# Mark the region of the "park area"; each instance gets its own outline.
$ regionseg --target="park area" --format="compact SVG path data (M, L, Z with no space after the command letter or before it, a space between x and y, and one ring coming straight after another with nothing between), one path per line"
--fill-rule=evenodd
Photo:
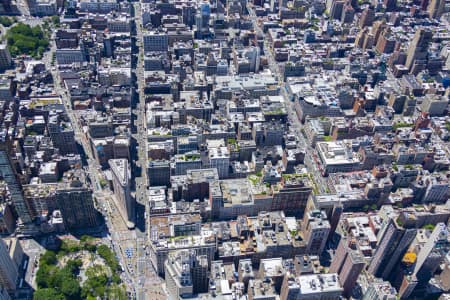
M96 299L99 297L103 299L127 299L126 290L120 279L121 268L113 252L108 246L101 244L99 239L87 236L82 236L79 240L70 238L62 240L60 248L56 251L47 251L40 257L36 280L37 289L33 299L38 300L50 299L55 300Z

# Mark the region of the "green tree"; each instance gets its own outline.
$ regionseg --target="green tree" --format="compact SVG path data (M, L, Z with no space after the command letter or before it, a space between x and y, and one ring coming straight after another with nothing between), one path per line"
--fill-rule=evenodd
M39 289L34 293L33 298L35 300L65 300L65 299L64 295L63 295L54 289L52 288L46 288L44 289Z
M81 259L72 259L74 260L69 260L66 264L65 268L73 275L78 275L78 274L80 270L81 265L82 267L82 263Z
M119 264L117 259L114 254L112 250L110 249L105 245L99 245L97 248L97 253L105 260L107 264L111 269L112 272L114 272L118 270L119 268Z
M86 235L82 235L80 238L80 242L83 243L90 242L94 241L94 238L92 236Z
M61 252L68 253L74 253L80 251L82 247L81 247L79 242L71 240L64 240L61 245L60 250Z
M39 288L44 288L49 287L48 282L49 275L52 267L45 264L41 264L36 274L36 283Z
M80 299L81 288L79 282L75 279L67 279L62 282L60 290L68 299Z
M88 277L88 278L83 285L81 294L83 298L85 298L89 296L99 297L103 297L106 291L106 287L108 280L106 274L102 274L91 277Z
M111 281L114 283L119 284L121 282L121 278L120 277L117 273L113 273L111 277Z
M0 16L0 24L4 26L5 27L9 27L13 24L13 20L11 18L4 16Z
M40 264L53 265L54 265L58 262L57 261L56 253L52 251L47 251L41 256L40 260Z
M55 16L57 15L51 17L53 23L57 28L60 24L60 20L59 16Z
M125 300L128 298L126 292L126 291L123 286L115 285L111 285L107 290L107 297L108 299Z
M65 274L65 270L61 269L54 268L51 272L49 272L47 279L47 286L51 288L59 289L62 284L63 281L70 277Z
M26 24L22 23L18 23L17 25L10 28L7 33L6 37L9 49L12 55L15 56L23 54L30 55L37 57L40 57L48 46L49 44L48 40L45 35L41 27L39 26L32 27Z

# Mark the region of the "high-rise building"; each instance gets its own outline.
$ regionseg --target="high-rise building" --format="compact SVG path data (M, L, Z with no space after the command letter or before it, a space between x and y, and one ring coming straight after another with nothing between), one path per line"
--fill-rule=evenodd
M362 298L362 300L396 300L397 298L397 293L395 288L393 288L389 282L375 279L377 280L371 282L367 289Z
M171 170L170 166L170 162L166 160L161 160L157 161L150 161L148 164L147 172L148 176L148 182L149 186L166 186L166 187L170 185Z
M42 183L34 182L23 186L23 194L31 215L34 218L48 215L56 209L57 209L56 200L56 191L57 183L48 183L44 184Z
M340 218L343 212L344 208L342 203L337 203L333 205L333 208L331 214L329 218L330 226L330 231L329 240L332 239L340 220Z
M183 23L191 28L195 23L195 16L196 8L193 4L189 3L186 3L186 5L183 5L182 8L182 15Z
M427 10L430 18L432 18L439 19L445 11L445 5L446 1L444 0L431 0L430 4L428 6Z
M424 182L427 186L423 199L423 202L431 203L443 203L447 200L449 188L449 182L446 178L442 178L438 175L439 176L431 176L424 178Z
M72 170L64 174L62 182L60 182L56 193L56 198L58 206L61 210L64 222L66 228L71 229L75 229L87 227L94 227L98 225L97 211L94 206L92 191L87 188L84 173L80 170Z
M338 1L333 1L331 6L330 15L331 18L334 19L340 20L342 15L343 10L345 3L345 1L341 0L336 0Z
M3 300L11 300L11 298L8 293L8 292L5 287L4 287L0 285L0 299Z
M16 223L15 220L13 209L11 205L7 203L0 203L0 234L11 234L14 232Z
M382 278L386 280L391 276L392 271L406 251L415 237L417 230L414 228L405 228L401 226L400 221L389 218L384 225L386 227L381 229L382 235L379 243L368 269L374 276Z
M3 15L8 15L15 12L16 10L18 13L17 6L12 3L12 0L2 0L0 4L0 13Z
M135 222L135 208L136 210L135 199L131 195L130 187L131 173L129 164L127 159L110 159L109 163L112 173L113 181L114 199L123 219L126 223L128 228L134 228Z
M354 18L355 12L355 10L349 2L347 2L343 9L341 18L341 22L345 24L345 23L348 24L352 23Z
M418 61L422 61L426 60L428 52L428 47L432 40L433 34L429 29L419 28L415 33L414 37L409 46L407 52L407 56L405 66L411 71L414 64Z
M306 245L306 253L311 254L319 255L323 252L330 230L330 225L325 213L325 211L311 210L305 214L303 221L304 234Z
M373 8L369 7L367 7L362 13L359 22L359 27L362 28L372 26L373 23L375 18L375 12Z
M390 11L395 11L395 10L397 6L397 0L384 0L384 2L383 3L386 9L386 11L392 12Z
M359 275L363 269L365 265L364 258L361 253L357 251L350 248L350 242L346 237L342 237L339 244L332 262L330 268L329 272L333 273L337 273L339 276L339 281L342 286L344 290L343 295L347 297L350 297L353 288Z
M0 238L0 286L6 287L6 290L10 293L15 291L18 277L18 267L16 263L15 263L10 255L10 252L4 240Z
M244 54L246 58L247 58L249 62L249 66L250 72L255 72L255 73L259 72L260 64L260 48L258 47L250 47L248 50L247 48Z
M2 142L0 145L0 173L6 183L11 194L11 198L15 209L19 219L19 223L23 223L26 224L32 221L29 210L27 206L22 193L22 189L18 180L14 165L11 160L11 156L8 142Z
M285 214L290 216L294 215L299 217L303 217L308 199L312 191L312 184L309 179L300 176L290 175L285 175L282 179L279 185L279 189L273 194L273 200L271 206L271 211L277 211L277 210L285 212Z
M151 31L152 32L148 32L144 33L143 37L144 51L146 52L159 51L163 51L163 52L168 50L168 37L167 33Z
M199 235L194 235L187 237L179 236L176 240L172 238L170 239L160 239L159 231L153 223L150 230L150 237L152 241L150 249L152 263L159 275L163 276L166 271L165 269L166 265L165 263L168 259L169 254L171 254L180 250L194 250L197 256L207 256L208 265L213 258L216 252L216 242L212 233L203 232ZM164 224L163 227L169 227L169 224ZM161 241L163 242L156 242Z
M426 112L427 113L431 116L442 116L444 115L448 105L448 98L445 94L444 96L427 94L423 99L421 105L420 103L420 108L422 112Z
M393 52L395 48L396 40L391 31L389 30L384 30L379 36L376 45L376 49L378 53L383 53L387 54Z
M239 259L238 272L238 277L240 282L244 283L244 290L247 291L249 281L255 278L255 273L254 275L251 259L241 259L240 261Z
M207 292L208 288L208 260L205 255L197 256L195 250L181 250L170 254L165 264L165 280L167 289L170 295L175 298L180 298L192 296L194 294Z
M9 51L6 44L0 44L0 70L2 70L10 68L12 64L12 59Z
M373 33L374 40L374 44L376 45L381 34L385 31L387 27L386 22L385 20L381 21L380 20L374 22L372 27L371 30L372 35Z
M67 121L60 120L60 116L56 115L50 115L48 122L48 132L52 140L54 146L59 149L60 153L63 154L73 153L77 153L77 150L74 131L70 122L65 122Z
M209 25L211 10L209 2L204 1L200 5L200 11L195 15L196 35L197 38L201 38L209 32Z
M209 284L208 277L209 273L208 268L208 259L206 255L198 255L195 259L192 266L191 270L191 274L193 286L193 292L196 294L200 293L204 293L208 291Z
M201 169L202 165L202 162L200 157L200 153L196 152L190 152L183 154L179 155L175 155L174 160L174 175L178 176L179 175L186 175L188 170Z
M216 148L216 147L208 149L209 151L209 157L208 155L209 160L210 168L216 168L220 179L225 179L227 178L229 174L230 162L230 155L228 150L227 147L222 146Z
M404 276L402 284L399 290L399 293L402 299L408 299L415 288L421 288L425 287L436 271L439 267L445 256L448 252L450 250L449 233L448 227L443 223L438 223L424 245L417 245L419 247L412 273Z
M280 295L280 300L285 300L306 299L310 300L315 299L321 300L330 299L339 299L342 293L342 288L339 283L337 274L333 273L329 273L327 274L307 274L298 276L294 276L287 274L284 279L282 289ZM254 299L274 299L276 298L264 297L264 293L262 296Z

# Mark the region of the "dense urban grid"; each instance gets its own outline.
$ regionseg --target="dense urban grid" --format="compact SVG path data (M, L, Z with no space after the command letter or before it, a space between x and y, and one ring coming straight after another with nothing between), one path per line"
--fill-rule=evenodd
M52 300L100 299L297 300L359 299L363 300L450 299L450 104L450 0L141 0L1 0L0 11L0 300L17 299Z

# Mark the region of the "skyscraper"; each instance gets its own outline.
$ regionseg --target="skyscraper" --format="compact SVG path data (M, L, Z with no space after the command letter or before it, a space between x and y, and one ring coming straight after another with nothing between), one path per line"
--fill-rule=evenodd
M195 18L196 26L196 34L197 38L201 38L209 32L209 22L210 18L211 10L209 2L202 2L200 5L200 11L196 14Z
M27 207L23 196L21 187L19 182L17 176L14 166L10 158L11 158L9 147L10 146L9 142L0 142L0 174L3 178L6 183L11 194L11 198L18 216L20 220L19 219L19 223L31 223L31 218L28 207Z
M135 199L131 195L130 190L130 186L131 174L129 164L127 159L112 159L108 161L111 168L113 179L113 183L114 195L118 209L127 225L128 228L133 228L135 221Z
M373 8L369 7L367 7L362 13L359 22L359 27L362 28L370 26L372 26L373 23L375 18L375 12Z
M390 277L392 271L408 248L415 237L417 230L414 228L405 228L401 226L400 221L390 218L385 224L386 228L383 233L377 248L368 269L374 276L382 278L386 280Z
M428 48L433 36L432 32L427 29L421 28L416 31L413 39L410 44L408 48L406 61L405 66L411 71L413 66L417 61L421 61L426 60L428 52Z
M370 284L367 290L364 294L362 298L362 300L396 300L397 296L396 289L392 287L390 283L388 282L377 279L375 279L375 281Z
M449 230L447 226L443 223L438 223L434 229L428 240L417 255L417 260L414 269L414 274L416 274L418 280L422 282L427 282L432 276L439 266L439 262L443 259L450 246L449 239Z
M176 252L170 253L165 263L165 280L168 292L172 297L176 298L189 297L195 294L207 292L208 288L208 260L206 255L197 255L195 250L181 250Z
M431 0L430 4L428 6L427 10L430 18L434 18L438 19L441 17L445 10L445 0Z
M403 281L399 289L399 293L402 299L407 299L415 289L424 288L437 270L450 248L449 235L448 227L443 223L438 223L429 237L426 243L418 249L417 256L412 273L404 276Z
M339 276L339 281L342 286L344 290L343 295L349 297L358 277L365 265L364 258L360 252L351 249L349 243L352 243L346 237L342 237L337 249L329 270L330 273L337 273Z
M73 153L77 153L77 148L75 138L75 134L71 124L72 123L61 120L59 115L50 115L49 118L47 128L48 126L48 131L51 138L54 146L59 149L60 153L63 154Z
M9 293L13 292L16 288L16 285L18 277L18 267L10 256L9 251L7 245L4 240L0 238L0 285L6 288Z
M84 173L80 170L72 170L64 175L62 183L61 181L56 192L56 198L58 206L61 210L64 222L66 228L71 229L76 229L86 227L94 227L98 225L97 211L94 206L92 191L86 187Z
M395 0L384 0L383 3L386 9L386 11L392 12L390 11L395 11L395 10L397 6L397 1Z
M0 70L3 70L11 67L12 63L12 61L11 56L6 44L0 44Z
M330 230L330 225L328 220L324 211L315 210L311 210L305 214L303 221L304 233L306 244L307 253L312 254L319 255L323 252Z
M150 161L148 164L147 170L148 178L148 185L151 186L169 186L170 184L170 178L171 174L170 165L169 161L165 160L161 160L157 161Z

